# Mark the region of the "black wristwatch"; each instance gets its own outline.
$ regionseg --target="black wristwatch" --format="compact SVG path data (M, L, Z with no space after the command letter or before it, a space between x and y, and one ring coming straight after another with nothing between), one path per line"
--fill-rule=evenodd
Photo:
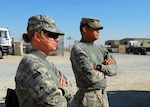
M98 71L101 71L102 65L97 65L96 68Z

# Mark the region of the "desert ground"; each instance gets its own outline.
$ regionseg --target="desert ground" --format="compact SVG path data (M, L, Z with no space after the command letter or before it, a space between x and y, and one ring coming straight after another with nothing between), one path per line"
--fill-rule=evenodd
M107 92L110 105L110 107L150 107L150 60L150 56L148 55L130 55L126 54L112 53L113 56L116 60L118 67L116 76L108 77L107 78ZM14 56L8 55L1 59L0 60L0 107L4 107L6 105L4 104L7 88L11 88L13 89L15 88L14 79L17 68L20 61L23 56ZM63 72L63 74L67 76L66 77L70 79L73 84L74 93L75 93L77 89L74 76L69 58L69 52L65 52L64 56L57 55L59 56L49 56L48 55L47 60L53 62L58 69ZM73 107L73 103L72 102L69 106L69 107Z

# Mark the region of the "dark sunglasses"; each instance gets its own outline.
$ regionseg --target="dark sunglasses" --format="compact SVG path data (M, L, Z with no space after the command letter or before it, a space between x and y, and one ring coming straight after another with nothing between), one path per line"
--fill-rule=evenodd
M47 33L50 38L56 39L60 36L56 33L56 34L51 32L44 32Z

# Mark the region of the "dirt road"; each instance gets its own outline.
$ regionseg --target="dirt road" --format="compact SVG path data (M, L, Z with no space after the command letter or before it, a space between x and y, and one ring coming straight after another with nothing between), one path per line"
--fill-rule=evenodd
M112 53L112 54L116 60L118 65L118 74L115 76L111 77L107 77L108 83L107 89L108 91L108 96L110 104L110 107L150 107L149 100L150 102L150 56L142 55L132 55L122 54ZM7 88L13 88L15 87L14 82L14 78L17 68L18 65L20 61L23 56L4 56L4 59L0 59L0 101L4 101L4 100L6 93ZM65 54L65 56L49 56L46 58L50 61L54 62L55 65L73 82L75 91L75 93L77 88L76 88L74 76L71 66L69 58L69 53Z

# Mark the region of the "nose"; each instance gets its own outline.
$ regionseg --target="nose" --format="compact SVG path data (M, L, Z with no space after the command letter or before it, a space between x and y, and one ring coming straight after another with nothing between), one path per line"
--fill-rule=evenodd
M58 42L59 40L59 38L54 39L55 42Z

